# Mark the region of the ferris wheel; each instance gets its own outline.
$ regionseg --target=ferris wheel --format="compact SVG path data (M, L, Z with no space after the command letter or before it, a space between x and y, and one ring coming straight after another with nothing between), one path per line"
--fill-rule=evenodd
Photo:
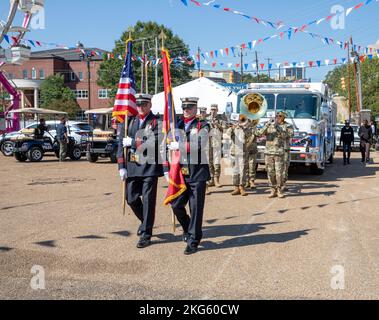
M23 61L27 60L30 55L30 48L28 49L22 46L21 43L26 33L30 31L29 28L33 14L44 7L44 0L10 0L8 14L5 21L0 21L0 46L7 34L12 34L12 41L11 48L3 51L1 57L5 63L20 63ZM21 12L24 16L23 21L21 26L13 25L18 12Z
M30 31L29 28L33 14L44 7L44 0L9 0L9 10L8 15L5 21L0 20L0 66L7 64L20 64L30 59L31 48L26 45L22 41L26 33ZM11 112L20 108L21 95L13 81L8 79L5 73L0 68L0 85L8 92L12 99L12 104L3 111L5 112L0 112L0 119L5 120L5 132L11 132L20 130L20 123L18 115ZM21 26L13 25L18 12L24 15L23 21ZM10 46L10 48L2 49L1 44L5 38Z

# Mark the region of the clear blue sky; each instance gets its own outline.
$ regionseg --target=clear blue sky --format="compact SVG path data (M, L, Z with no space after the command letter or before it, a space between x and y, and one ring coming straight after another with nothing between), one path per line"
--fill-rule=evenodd
M256 39L263 38L279 33L274 29L257 24L242 17L209 7L199 8L190 3L187 9L179 0L68 0L62 1L46 0L46 30L31 31L28 38L49 42L56 42L72 46L79 40L89 47L96 47L110 51L123 31L138 20L147 21L151 20L167 25L190 46L193 55L199 45L204 52L237 45ZM332 5L339 4L347 8L357 4L360 0L349 0L345 1L329 0L312 1L308 0L267 1L243 0L216 0L215 3L241 11L249 15L275 21L281 20L293 26L297 26L329 15ZM332 59L345 57L346 52L333 45L329 46L322 44L319 39L313 39L308 35L300 33L291 40L271 40L256 47L260 59L272 58L274 63L288 61L287 62ZM379 3L374 0L371 4L351 13L347 18L345 30L335 30L326 22L318 26L313 25L307 30L340 40L346 40L352 34L355 42L365 46L376 42L379 38ZM309 70L307 75L315 81L322 80L331 67ZM0 6L0 19L4 18L8 1L2 0ZM226 59L219 59L214 61L238 63L239 58L230 57ZM253 63L253 54L249 53L246 58L247 63ZM209 0L198 0L203 3Z

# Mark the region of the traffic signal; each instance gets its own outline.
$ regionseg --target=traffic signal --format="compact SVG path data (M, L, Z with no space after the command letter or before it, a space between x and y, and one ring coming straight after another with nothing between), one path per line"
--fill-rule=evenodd
M341 86L343 90L346 90L346 84L345 79L343 76L341 79Z

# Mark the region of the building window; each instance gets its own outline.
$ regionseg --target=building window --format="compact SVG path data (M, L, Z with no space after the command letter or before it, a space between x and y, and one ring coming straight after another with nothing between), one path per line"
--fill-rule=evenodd
M83 79L83 72L79 72L79 80L82 81L83 81L84 77Z
M73 72L71 72L70 76L71 74L71 79L70 77L71 81L75 81L76 79L76 74Z
M40 69L39 72L39 77L41 80L45 79L45 73L43 69Z
M98 98L101 99L107 99L109 98L110 90L108 89L99 89L98 92Z
M87 123L88 118L88 117L89 116L85 115L85 111L83 110L81 110L77 112L76 119L78 121L86 121Z
M28 79L28 71L27 70L23 70L23 79Z
M31 75L33 80L37 78L37 73L35 68L32 68Z
M88 99L88 90L73 90L73 91L75 95L77 100Z

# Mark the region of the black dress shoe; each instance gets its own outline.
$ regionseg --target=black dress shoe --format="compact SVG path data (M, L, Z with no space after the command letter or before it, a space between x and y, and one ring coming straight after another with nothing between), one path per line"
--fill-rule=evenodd
M187 243L190 236L188 233L184 233L182 237L183 242Z
M140 236L138 237L142 236L143 233L141 229L142 229L142 227L141 225L138 229L137 234L137 236Z
M146 248L151 245L151 240L149 239L141 238L138 243L137 246L138 249L142 249Z
M194 254L198 252L198 247L194 245L187 245L187 246L184 252L185 255L190 255Z

